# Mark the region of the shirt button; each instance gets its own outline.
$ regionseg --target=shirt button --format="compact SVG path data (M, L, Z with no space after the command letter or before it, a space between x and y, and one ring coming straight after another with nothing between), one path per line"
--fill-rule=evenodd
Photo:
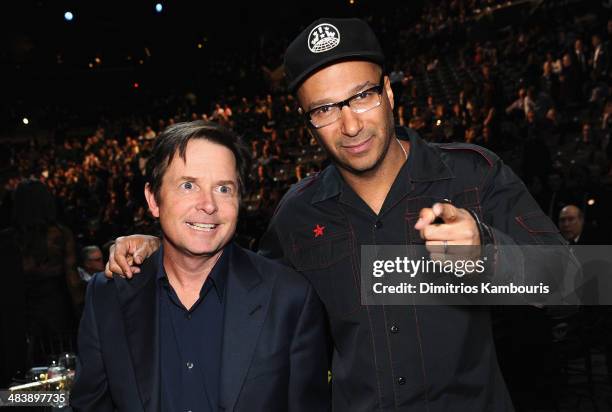
M377 230L378 229L382 228L383 225L381 221L379 220L375 222L374 226Z
M397 381L399 385L403 385L407 382L406 381L405 377L399 377L397 380Z
M393 333L398 333L399 331L399 330L398 326L394 325L393 325L390 327L390 331Z
M187 362L186 365L187 368L191 370L194 366L195 365L191 362Z
M192 318L191 314L187 314L186 317L187 320L191 320L191 316Z

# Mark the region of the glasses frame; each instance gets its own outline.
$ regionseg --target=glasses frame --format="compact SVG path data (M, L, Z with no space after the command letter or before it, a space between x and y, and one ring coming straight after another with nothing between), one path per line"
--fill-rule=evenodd
M304 118L316 129L322 128L334 123L341 117L340 115L344 106L348 106L351 111L357 114L364 113L377 107L380 106L382 100L381 97L383 92L384 82L384 74L382 74L378 85L366 89L339 102L326 104L316 107L308 111L303 113ZM366 110L358 111L354 110L351 106L350 103L364 93L370 92L375 91L378 95L379 99L378 103L374 106ZM317 125L312 121L311 114L315 111L325 107L339 107L339 115L332 121L322 125Z

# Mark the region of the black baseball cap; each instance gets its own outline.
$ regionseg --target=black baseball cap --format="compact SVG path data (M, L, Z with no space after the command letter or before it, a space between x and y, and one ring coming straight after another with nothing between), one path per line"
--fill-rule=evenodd
M296 37L287 49L284 58L284 67L289 89L293 93L303 81L317 70L342 60L364 60L371 61L383 66L384 62L384 56L376 35L365 21L355 18L321 18L312 23Z

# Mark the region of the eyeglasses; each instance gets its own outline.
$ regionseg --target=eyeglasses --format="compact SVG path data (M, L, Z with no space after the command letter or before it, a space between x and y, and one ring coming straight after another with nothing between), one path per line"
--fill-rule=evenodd
M382 75L379 84L354 95L340 102L327 104L317 107L304 113L304 117L317 129L327 126L338 120L341 116L342 108L347 105L352 112L357 114L366 112L377 107L381 104L381 98L384 82L384 75Z

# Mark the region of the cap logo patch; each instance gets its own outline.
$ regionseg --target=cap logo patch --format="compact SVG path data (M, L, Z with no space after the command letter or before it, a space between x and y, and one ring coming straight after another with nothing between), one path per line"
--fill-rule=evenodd
M322 23L312 29L308 37L308 48L313 53L320 53L328 51L339 45L340 41L340 33L336 27L327 23Z

